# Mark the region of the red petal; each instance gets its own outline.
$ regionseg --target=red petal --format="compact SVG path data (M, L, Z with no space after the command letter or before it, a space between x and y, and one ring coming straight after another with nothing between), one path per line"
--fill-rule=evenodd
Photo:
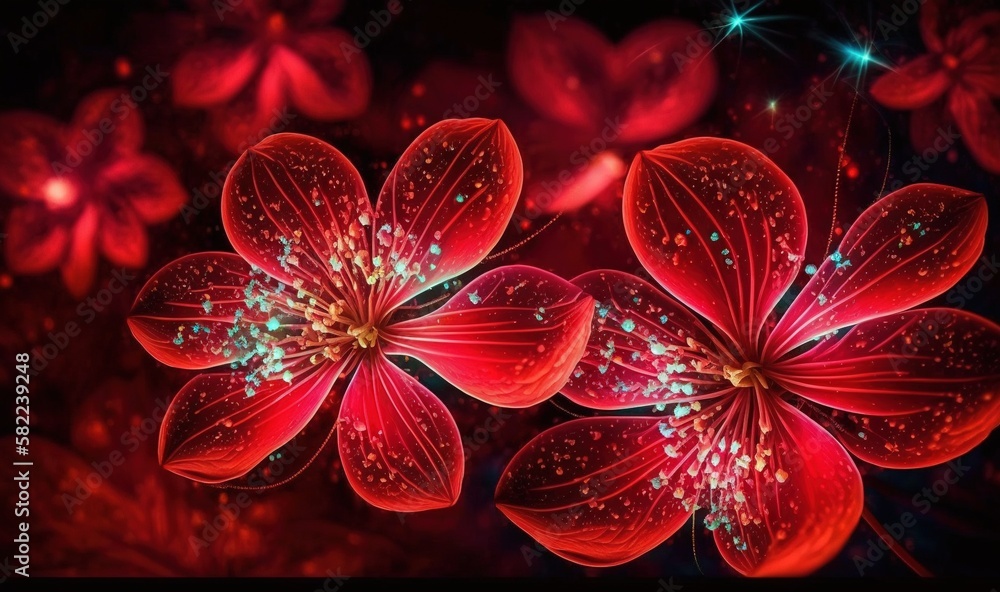
M290 384L279 378L262 382L252 396L248 396L246 376L237 373L204 374L194 378L180 390L166 411L159 439L159 457L162 465L174 473L200 482L213 483L226 481L245 474L269 454L291 440L312 418L329 393L343 366L331 363L312 368L294 378Z
M287 79L280 61L272 54L257 77L234 100L213 109L211 119L214 132L224 146L232 152L242 153L268 136L285 130L296 115L288 111Z
M363 358L342 402L338 430L338 442L341 458L348 480L359 495L373 506L392 511L409 512L448 507L454 504L460 492L464 469L464 453L458 428L448 409L427 389L380 354Z
M121 207L114 210L106 210L100 215L99 226L99 239L101 251L113 265L135 268L145 267L148 253L148 244L145 226L130 207Z
M65 155L65 142L60 125L51 118L27 111L14 111L0 114L0 191L15 197L40 200L44 198L43 187L48 180L57 174L53 169L53 162L58 163Z
M45 207L32 205L15 208L11 210L6 228L7 232L4 242L4 247L7 264L12 272L19 274L30 274L46 272L57 266L66 254L70 234L66 227L53 221L51 212Z
M911 110L928 106L944 94L952 85L952 79L948 71L940 66L939 57L934 55L925 55L916 58L882 75L875 80L870 90L873 97L880 103L892 109Z
M222 196L222 216L226 232L238 253L276 279L292 285L297 277L311 287L318 287L343 296L355 310L360 310L368 290L365 269L371 268L366 226L371 225L374 217L363 183L357 171L341 152L328 144L312 137L296 134L279 134L266 139L241 156L227 177Z
M621 133L618 139L624 142L643 142L667 137L683 129L698 119L710 106L717 88L718 70L713 52L706 49L697 57L688 58L689 45L702 31L690 22L677 20L660 20L645 25L630 33L620 44L617 53L617 87L625 89L623 103L618 106L621 117Z
M267 315L250 308L246 304L246 289L254 276L249 264L235 254L214 252L189 255L169 263L149 279L136 298L128 322L134 336L155 359L169 366L187 369L203 369L235 361L244 357L245 350L233 344L243 333L229 334L238 317L246 321L263 323L267 321Z
M355 49L353 38L344 31L333 29L301 34L294 38L294 51L284 49L276 50L275 59L280 61L288 81L288 92L295 107L307 117L326 121L352 118L358 116L366 109L371 93L371 77L368 61L359 49L357 55L346 51L345 47Z
M953 187L931 184L914 184L891 193L868 208L845 234L838 251L825 260L779 322L768 340L765 357L776 359L799 345L829 332L870 319L904 310L924 302L950 288L973 266L983 247L987 220L986 202L983 196Z
M163 222L176 216L187 200L187 193L180 183L175 172L167 163L158 157L145 155L136 155L123 159L118 159L109 166L101 170L97 182L97 192L112 201L128 205L142 221L149 224Z
M717 528L714 535L718 548L728 563L745 575L764 576L798 576L808 574L823 565L839 552L856 526L863 507L863 488L861 478L850 456L826 431L810 419L778 398L769 398L774 403L766 407L773 431L768 434L770 455L764 458L774 471L752 472L744 490L745 502L722 510L731 529Z
M563 386L583 352L590 329L590 318L593 313L593 300L570 283L550 273L527 266L507 266L490 271L469 284L438 310L428 315L391 326L384 337L388 344L385 351L391 355L409 355L422 361L447 380L468 394L493 405L505 407L527 407L549 398Z
M76 298L81 298L88 292L93 283L97 265L97 237L99 216L96 209L92 206L87 206L72 227L66 258L62 261L61 270L63 280L70 294Z
M501 476L496 493L496 505L514 523L557 555L583 565L608 566L623 563L640 556L663 542L685 523L691 514L674 494L674 482L667 478L661 484L658 475L676 473L681 463L665 457L659 419L653 418L629 417L601 417L575 420L554 427L537 436L516 454ZM690 437L685 443L688 448L697 441ZM684 459L689 449L684 448L678 458Z
M909 468L935 465L961 455L983 441L1000 422L1000 327L987 320L958 309L920 309L859 323L840 339L832 339L788 361L777 364L770 375L789 390L839 411L823 418L835 428L833 433L856 455L873 464L893 468Z
M180 106L201 108L214 106L232 100L248 83L259 68L261 61L260 49L253 44L214 43L193 48L182 55L178 62L174 65L172 76L174 102Z
M982 90L973 91L958 87L949 96L949 109L956 121L964 142L975 159L985 170L1000 175L1000 116L990 97Z
M609 70L615 55L615 49L598 30L580 19L547 16L519 17L513 24L508 44L508 61L512 81L521 96L537 111L555 120L574 127L589 129L600 123L607 109L605 94L610 83Z
M138 151L142 146L145 132L139 105L124 88L113 88L93 92L82 99L77 105L72 122L67 128L66 143L67 157L63 162L74 162L69 157L71 151L78 155L83 162L100 162L113 153L124 154Z
M693 138L640 153L634 161L625 184L624 215L627 235L642 264L674 297L721 328L741 347L754 350L765 319L799 271L806 243L807 227L804 205L793 182L763 154L739 142L712 138ZM743 356L753 356L755 351L746 351Z
M340 14L345 4L345 0L313 0L308 6L307 10L303 15L303 20L304 24L325 24Z
M480 262L501 238L512 215L522 186L522 163L517 147L506 126L499 120L469 118L445 120L429 127L406 150L391 172L379 195L373 241L375 254L381 258L381 268L376 271L381 278L378 288L382 293L375 312L389 310L438 283L465 272Z
M713 375L699 373L696 368L704 362L705 353L694 344L699 343L714 349L722 347L698 319L680 304L643 280L623 272L608 270L591 271L576 278L572 282L597 301L597 312L594 316L587 349L577 368L561 392L572 400L587 407L599 409L623 409L689 400L733 386L728 380L721 384ZM691 396L682 396L687 384L692 386Z
M931 0L923 4L920 10L920 14L919 25L922 38L927 49L935 53L941 53L944 49L944 43L940 34L940 29L942 2L938 0Z

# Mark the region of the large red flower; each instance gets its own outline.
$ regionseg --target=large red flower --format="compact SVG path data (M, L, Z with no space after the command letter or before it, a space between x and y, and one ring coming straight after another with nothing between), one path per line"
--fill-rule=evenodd
M937 137L944 137L940 128L955 121L965 144L976 161L985 169L1000 174L1000 115L993 101L1000 96L1000 10L991 10L968 16L957 26L941 34L941 21L945 18L943 2L931 1L921 9L920 31L929 53L917 57L876 79L871 88L872 97L887 107L914 111L911 118L911 139L918 149L931 148Z
M517 18L510 33L507 61L512 81L520 96L538 113L556 124L534 121L525 132L538 138L536 143L542 154L528 158L530 173L526 190L530 207L546 212L574 210L608 194L626 173L626 159L648 143L663 140L694 123L709 107L715 95L718 74L716 62L703 36L709 35L690 22L672 19L652 21L631 32L616 45L584 20L549 14Z
M463 449L457 427L447 408L426 387L388 361L386 355L416 357L469 395L503 407L527 407L548 398L562 386L586 347L593 301L573 285L549 273L525 266L500 267L475 279L432 314L409 319L400 306L425 291L476 266L501 238L522 187L522 167L518 149L503 122L479 119L441 121L419 136L394 166L373 210L358 172L338 150L315 138L294 134L276 134L245 152L231 171L224 187L222 210L225 229L238 254L202 253L175 260L149 280L137 299L129 322L135 336L153 356L165 364L190 370L229 365L228 369L195 377L174 399L164 420L160 442L161 462L170 470L199 481L220 482L242 475L301 430L330 393L334 382L356 370L341 403L338 430L339 449L348 480L365 500L386 510L413 511L449 506L457 499L463 475Z
M186 193L170 166L159 157L141 152L144 135L143 120L134 102L119 89L94 92L79 102L71 124L64 125L47 116L30 111L13 111L0 114L0 192L25 201L11 210L6 227L5 254L10 269L17 274L37 274L59 268L70 294L82 297L92 286L100 251L113 265L137 268L146 265L148 248L145 226L165 221L176 215L186 200Z
M179 106L210 109L216 135L229 150L240 152L270 133L281 131L290 118L299 114L322 122L349 119L362 113L367 106L371 92L371 76L367 59L349 32L326 26L343 8L343 0L321 0L304 4L293 0L246 0L239 2L205 2L205 19L211 22L209 40L185 52L173 69L174 101Z
M739 142L697 137L642 153L635 158L626 181L624 215L628 238L643 265L670 295L629 274L609 270L589 272L572 281L599 301L588 349L563 392L576 403L607 410L653 406L664 414L585 418L559 425L538 436L514 457L498 484L497 503L509 518L557 554L579 563L601 566L627 562L663 542L700 508L725 560L742 574L807 574L840 550L859 519L863 504L862 480L848 452L868 462L894 468L930 466L956 457L980 443L1000 421L1000 326L958 309L910 309L948 289L975 264L984 243L987 213L984 197L948 186L917 184L892 193L868 208L845 234L839 249L818 267L778 321L773 311L803 265L807 229L804 203L790 179L762 154Z

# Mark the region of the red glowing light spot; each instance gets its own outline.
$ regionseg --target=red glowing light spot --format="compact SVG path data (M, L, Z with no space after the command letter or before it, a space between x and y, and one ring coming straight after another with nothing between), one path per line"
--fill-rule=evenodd
M858 178L859 174L859 168L855 165L851 165L847 167L846 172L847 177L852 180Z
M130 61L124 57L120 57L115 60L114 67L115 72L119 79L123 79L128 78L132 72L132 67Z
M274 12L268 17L266 25L267 31L271 36L278 36L284 33L287 28L287 21L283 13L279 12Z
M422 97L426 92L426 87L422 82L417 82L413 84L411 90L411 94L415 97Z
M7 289L11 287L13 283L13 279L11 275L7 274L2 274L0 277L0 288Z
M68 181L61 178L52 178L45 183L42 189L44 199L51 209L57 209L65 207L73 204L76 199L76 188Z

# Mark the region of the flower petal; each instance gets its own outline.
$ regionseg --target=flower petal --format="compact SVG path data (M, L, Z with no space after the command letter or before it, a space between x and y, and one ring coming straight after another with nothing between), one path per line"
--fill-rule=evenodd
M10 212L6 228L7 234L4 241L4 248L7 264L11 271L18 274L32 274L46 272L56 267L66 255L70 233L66 226L54 222L50 211L45 207L34 205L14 207Z
M715 94L718 80L718 69L714 52L706 51L694 58L687 58L688 47L701 30L690 22L681 20L659 20L647 24L630 33L620 44L617 51L618 87L625 89L623 102L616 108L621 114L621 133L618 140L625 142L644 142L664 138L678 132L694 122L710 107Z
M508 63L512 81L519 93L536 111L564 124L579 128L590 129L605 116L610 65L615 53L614 47L598 30L582 20L574 18L551 20L546 16L520 17L513 22L508 43Z
M922 39L927 49L935 53L941 53L944 49L944 42L940 34L941 15L941 11L943 3L938 0L931 0L924 3L920 10L919 26Z
M464 471L464 453L458 428L449 411L435 395L380 354L363 357L342 402L338 430L338 444L346 476L356 492L369 503L385 510L409 512L449 507L455 503L460 492Z
M248 397L246 376L237 373L203 374L188 382L171 402L164 417L159 440L159 459L165 468L179 475L205 483L223 482L244 475L269 454L291 440L312 418L331 390L344 365L329 363L313 367L298 375L289 383L279 378L264 382Z
M767 407L772 431L767 435L771 443L766 459L775 471L754 472L743 491L745 502L722 509L722 513L732 529L719 528L714 531L718 548L728 563L743 574L758 576L796 576L808 574L823 565L839 552L858 523L864 503L862 481L853 461L843 448L826 430L779 398L767 397L774 402Z
M0 114L0 192L24 199L43 200L44 196L43 188L48 180L57 174L52 165L64 156L65 144L61 126L51 118L27 111L12 111Z
M934 465L959 456L983 441L1000 422L1000 327L985 319L956 309L939 308L909 311L860 323L839 339L831 339L798 356L775 366L772 375L784 388L838 411L824 417L836 435L852 453L873 464L893 468L914 468Z
M126 158L118 159L100 171L97 181L97 192L110 201L126 204L135 211L141 221L149 224L163 222L177 215L187 200L187 194L173 169L164 161L158 157L147 155L136 155Z
M662 404L675 401L685 393L697 396L732 387L730 382L719 383L712 375L697 372L704 359L704 353L697 344L715 349L722 346L695 316L677 302L640 278L618 271L597 269L571 281L596 300L597 313L593 317L591 332L585 354L561 393L578 404L597 409L621 409Z
M574 285L550 273L534 268L520 265L497 268L479 277L453 296L443 307L428 315L392 325L387 330L385 352L391 355L408 355L419 359L444 378L471 396L500 407L527 407L549 398L563 386L583 352L590 329L590 318L593 313L593 300Z
M982 195L952 187L933 184L914 184L889 194L868 208L846 232L838 250L826 259L778 323L768 340L764 357L774 360L801 344L832 331L870 319L908 309L942 293L949 288L973 266L983 247L987 220L986 202Z
M81 298L89 291L92 286L98 262L97 257L97 237L99 216L95 206L86 206L81 214L73 224L70 234L67 253L61 264L61 274L64 282L70 294L76 298Z
M114 153L126 154L138 151L143 144L145 132L142 116L137 105L123 88L110 88L93 92L86 96L77 104L72 121L67 127L66 144L66 158L62 161L68 164L76 161L71 157L74 153L84 162L101 162Z
M100 249L113 265L135 268L140 268L146 265L148 251L148 242L145 227L130 206L104 210L100 215L98 237Z
M268 136L287 129L290 121L297 116L288 110L287 79L281 63L272 53L258 76L239 93L234 100L213 108L210 118L212 129L222 145L232 152L238 154L242 153Z
M928 106L944 94L952 86L952 79L948 71L940 66L938 55L925 55L916 58L878 77L872 85L870 91L875 100L889 108L903 110L912 110Z
M479 263L501 238L514 211L521 188L523 174L520 154L508 129L501 121L470 118L445 120L429 127L406 150L391 172L382 189L377 203L373 245L380 264L375 273L380 277L378 289L381 293L375 312L385 312L440 282L459 275Z
M765 319L797 274L805 250L807 229L804 205L793 182L767 157L742 143L714 138L693 138L640 153L634 160L625 184L624 215L627 235L642 265L678 300L715 323L741 348L754 348Z
M298 34L294 40L294 51L283 49L276 50L274 59L279 60L288 81L288 91L292 104L306 116L318 120L328 121L353 118L364 112L370 99L372 83L370 69L365 55L358 49L358 55L346 52L341 48L346 47L354 48L354 41L348 33L335 28Z
M173 97L175 104L185 107L202 108L214 106L232 100L249 82L259 68L261 61L261 51L256 44L240 44L219 42L195 47L183 54L173 68Z
M209 252L189 255L169 263L150 278L137 296L128 320L133 335L154 358L169 366L186 369L204 369L235 361L243 357L244 351L233 343L240 335L230 333L238 318L248 322L266 323L268 316L246 306L246 291L253 275L250 265L237 255L229 253Z
M949 95L949 109L956 121L966 146L979 164L986 170L995 174L1000 174L1000 114L989 96L982 90L973 91L958 87Z
M659 419L639 417L596 417L570 421L545 431L531 441L514 456L501 477L496 490L496 505L509 519L552 552L573 562L593 566L609 566L623 563L642 555L667 539L691 516L691 510L686 510L682 500L675 497L674 483L667 478L661 485L658 475L675 473L681 462L665 457ZM692 448L697 440L689 437L684 444ZM678 458L684 459L689 449L683 448Z
M297 279L312 287L319 287L341 295L358 311L365 301L368 285L362 266L371 265L366 227L372 223L374 215L359 173L340 151L316 138L297 134L278 134L265 139L241 156L230 172L223 189L222 216L227 234L239 254L277 280L294 285Z

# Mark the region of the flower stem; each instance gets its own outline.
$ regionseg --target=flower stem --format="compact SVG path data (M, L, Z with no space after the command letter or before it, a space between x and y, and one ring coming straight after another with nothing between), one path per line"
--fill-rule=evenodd
M867 506L866 504L863 510L862 517L868 524L900 559L915 573L921 577L932 577L933 574L923 566L905 550L903 546L897 542L895 538L887 532L880 522L876 519Z

